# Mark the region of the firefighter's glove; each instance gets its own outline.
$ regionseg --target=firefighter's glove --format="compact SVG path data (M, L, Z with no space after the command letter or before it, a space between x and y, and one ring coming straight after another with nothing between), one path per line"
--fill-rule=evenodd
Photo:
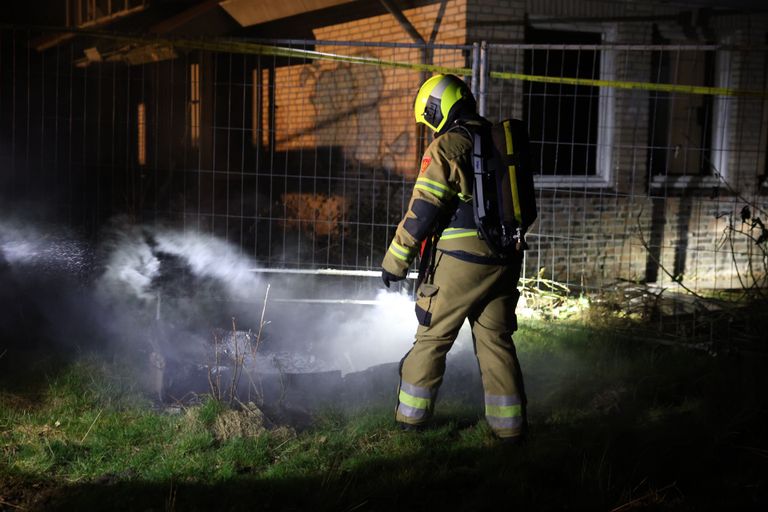
M391 273L384 269L382 269L382 280L385 286L389 289L391 283L403 280L405 276L398 276Z

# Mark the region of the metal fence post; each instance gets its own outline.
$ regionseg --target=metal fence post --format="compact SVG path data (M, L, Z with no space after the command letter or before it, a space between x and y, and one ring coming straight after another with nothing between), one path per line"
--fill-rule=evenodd
M479 64L480 54L480 45L476 41L473 45L471 59L471 68L472 72L471 79L471 91L473 95L477 100L479 92L479 76L480 68Z
M488 54L488 45L486 41L482 41L480 45L479 74L479 87L478 94L479 98L478 111L481 116L485 116L487 112L487 91L489 74L488 63L489 65Z

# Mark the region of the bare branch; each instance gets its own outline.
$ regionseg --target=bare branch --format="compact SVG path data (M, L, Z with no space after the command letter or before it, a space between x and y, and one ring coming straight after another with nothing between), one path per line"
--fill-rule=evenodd
M268 297L271 285L268 282L266 289L258 330L255 343L255 347L253 351L255 357L261 342L262 338L263 327L269 322L265 322L265 313L268 301Z
M80 444L82 444L88 436L94 426L101 415L103 411L104 410L99 410L99 411L96 417L93 421L80 441Z

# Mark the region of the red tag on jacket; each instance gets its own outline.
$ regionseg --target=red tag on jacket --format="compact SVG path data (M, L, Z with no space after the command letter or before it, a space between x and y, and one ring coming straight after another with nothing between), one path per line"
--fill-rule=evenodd
M420 174L423 174L426 170L430 164L432 159L431 157L424 157L421 162L420 170Z

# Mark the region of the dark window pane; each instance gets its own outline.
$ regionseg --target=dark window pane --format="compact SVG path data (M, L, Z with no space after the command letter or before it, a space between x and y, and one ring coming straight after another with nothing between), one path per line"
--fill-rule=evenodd
M599 95L598 87L530 82L524 82L524 116L528 123L534 167L538 167L543 175L594 175L596 171ZM591 50L559 50L538 49L526 51L524 69L526 74L560 77L599 79L599 52ZM525 40L532 44L599 44L602 38L599 33L541 30L528 27Z

